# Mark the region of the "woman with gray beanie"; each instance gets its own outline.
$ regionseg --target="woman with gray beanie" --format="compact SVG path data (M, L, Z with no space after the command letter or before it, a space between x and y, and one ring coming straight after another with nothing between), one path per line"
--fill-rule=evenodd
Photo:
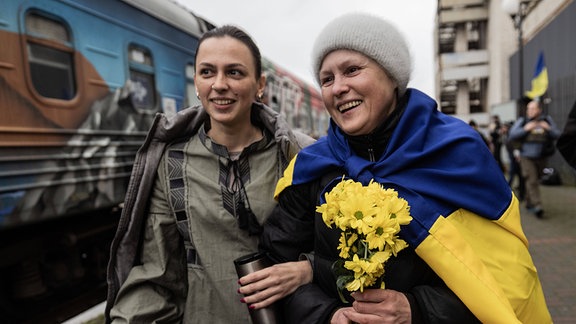
M275 195L279 203L265 225L260 245L278 263L306 258L311 262L314 282L300 287L284 300L285 320L289 323L551 323L537 273L530 256L521 226L518 202L488 149L478 134L464 122L439 112L435 101L424 93L407 87L411 71L410 52L404 37L393 25L373 15L355 13L344 15L332 21L319 34L313 48L313 66L325 106L331 117L328 134L301 151L292 161L277 185ZM368 186L374 182L398 195L407 202L411 220L400 224L399 238L409 245L400 251L393 247L386 263L372 259L372 250L354 250L354 238L335 226L327 226L323 217L330 212L320 207L342 192L335 189L344 180ZM366 212L371 206L354 205L349 199L346 206L358 206L350 212L357 227L370 225ZM382 284L363 286L365 275L376 268L381 269L379 274ZM354 259L345 263L346 272L340 266L347 254L357 252ZM370 234L383 240L385 229L380 227ZM355 280L345 290L340 279Z

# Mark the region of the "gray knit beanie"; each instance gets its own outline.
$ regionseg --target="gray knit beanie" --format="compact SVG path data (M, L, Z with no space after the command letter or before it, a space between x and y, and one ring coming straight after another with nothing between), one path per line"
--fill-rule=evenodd
M324 57L332 51L340 49L347 49L359 52L369 57L381 65L387 73L398 85L399 97L404 94L410 78L412 68L409 48L403 36L393 25L379 17L362 13L349 13L335 19L326 25L315 41L312 52L313 70L316 81L320 83L318 74Z

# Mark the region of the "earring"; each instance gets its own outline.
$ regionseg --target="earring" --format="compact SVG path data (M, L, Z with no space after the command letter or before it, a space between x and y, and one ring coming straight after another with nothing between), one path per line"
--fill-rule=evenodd
M263 93L259 93L257 96L258 101L262 101L263 95Z

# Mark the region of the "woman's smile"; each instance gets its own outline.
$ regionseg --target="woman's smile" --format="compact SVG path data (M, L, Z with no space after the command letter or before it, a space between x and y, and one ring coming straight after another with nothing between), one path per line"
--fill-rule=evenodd
M360 100L352 100L354 101L350 101L337 106L337 108L339 112L343 113L351 109L358 107L364 101Z

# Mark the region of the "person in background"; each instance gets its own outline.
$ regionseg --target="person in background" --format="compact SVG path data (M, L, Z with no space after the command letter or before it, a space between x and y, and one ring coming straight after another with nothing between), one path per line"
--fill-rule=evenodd
M399 31L388 22L370 14L350 13L337 18L326 26L315 40L312 53L313 71L320 86L324 104L331 117L328 135L300 151L290 163L276 189L278 205L265 223L260 245L277 263L307 258L313 266L313 282L302 286L284 299L285 321L291 323L552 323L521 226L518 203L494 158L476 131L460 120L441 113L433 99L417 89L407 88L412 65L408 44ZM409 245L385 263L385 289L371 288L352 293L345 304L340 299L332 266L339 259L340 229L326 226L316 208L325 194L344 178L367 185L371 180L395 191L409 203L412 222L401 227L400 235Z
M544 115L539 101L533 100L528 103L526 109L526 117L520 117L513 125L509 133L509 140L521 142L520 157L521 170L525 182L526 194L526 208L539 218L543 218L544 212L542 204L540 192L540 179L547 164L548 158L543 152L544 146L548 139L556 139L560 136L560 131L550 116Z
M510 163L508 169L508 182L509 186L514 189L517 196L520 201L523 201L525 196L525 188L524 179L521 172L520 159L520 150L521 144L517 141L509 140L509 132L514 122L510 121L502 125L502 137ZM517 178L517 186L514 188L515 182Z
M498 115L492 115L492 121L489 128L490 132L490 139L492 151L493 155L502 171L505 171L504 163L503 165L501 154L502 148L502 124Z
M476 130L481 137L484 142L487 146L487 147L491 147L491 144L481 131L479 129L477 124L475 120L471 119L468 124L475 130Z
M563 131L559 137L556 143L558 150L566 161L572 168L576 169L576 101L572 107L565 124Z
M257 102L264 91L265 79L262 72L260 52L253 40L239 28L226 25L206 32L199 41L196 57L194 82L201 106L186 108L170 119L163 115L157 116L144 145L138 152L117 233L112 244L108 275L109 290L106 311L106 322L163 323L251 323L247 305L240 302L238 295L238 280L233 260L256 251L261 226L276 204L271 194L286 165L302 147L313 142L310 137L291 131L285 120L268 107ZM310 263L305 261L275 265L272 269L263 269L258 282L266 297L256 301L265 306L290 293L298 286L311 281Z

